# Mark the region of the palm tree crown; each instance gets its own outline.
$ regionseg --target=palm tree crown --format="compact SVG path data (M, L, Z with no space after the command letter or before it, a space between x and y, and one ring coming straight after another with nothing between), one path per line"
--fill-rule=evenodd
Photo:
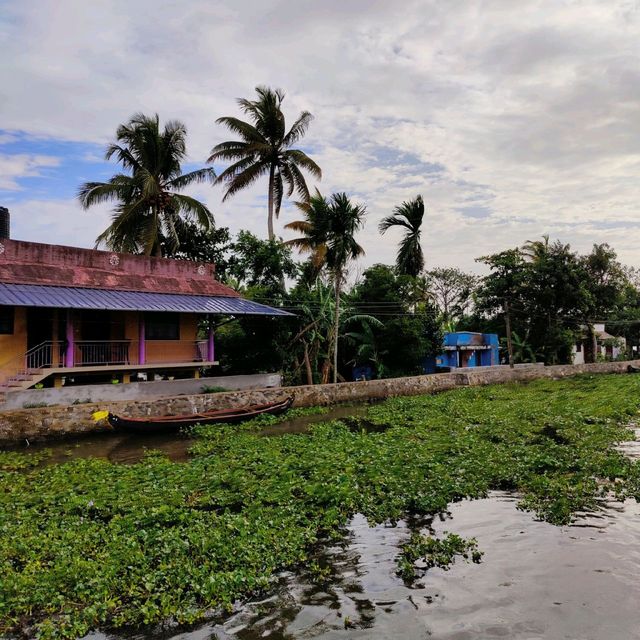
M396 260L396 267L399 274L405 275L418 276L424 267L424 255L420 243L421 227L425 211L425 206L422 198L419 194L415 199L402 204L394 209L393 215L385 217L379 225L379 230L382 235L391 227L399 226L405 228L405 234L400 244Z
M208 162L223 161L233 162L218 177L217 182L225 182L227 186L223 201L252 184L265 174L269 174L268 191L268 235L270 240L274 239L273 216L278 217L284 193L289 197L296 191L303 200L309 199L309 191L301 168L320 180L322 174L319 166L301 150L291 148L304 136L313 117L309 112L303 111L287 132L285 124L285 118L281 108L285 95L281 90L260 86L255 89L259 97L255 100L239 99L238 103L251 122L247 122L235 117L221 117L216 122L224 125L232 132L239 136L240 140L223 142L213 147Z
M315 194L306 202L295 203L304 215L304 219L286 224L285 228L300 232L303 236L287 241L301 251L311 253L314 265L318 268L325 266L331 274L333 280L335 293L335 317L332 341L334 355L333 370L333 380L337 383L337 368L338 338L340 319L340 294L346 266L350 260L355 259L364 254L364 249L355 241L355 234L363 226L366 209L364 205L352 203L346 193L335 193L328 200L316 189Z
M103 242L111 249L117 251L162 255L163 244L167 253L172 254L179 247L178 232L184 220L194 219L206 230L213 225L213 215L199 200L178 192L193 183L214 182L215 174L212 168L205 168L182 174L181 165L186 156L186 126L178 121L168 121L161 131L158 115L150 116L138 113L125 124L119 126L116 133L116 142L107 147L105 159L115 158L126 172L114 175L108 182L87 182L79 188L78 197L85 210L93 205L109 201L116 202L110 226L97 238L96 246Z

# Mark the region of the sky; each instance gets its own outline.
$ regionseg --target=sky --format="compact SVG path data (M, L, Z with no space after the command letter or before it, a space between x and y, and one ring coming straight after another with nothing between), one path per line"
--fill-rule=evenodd
M307 180L326 194L342 190L367 207L366 225L359 238L367 254L358 267L394 261L400 232L377 233L378 222L399 204L421 193L428 207L422 233L427 267L450 266L482 272L475 258L549 235L584 253L594 243L609 242L623 262L640 268L640 7L637 1L509 0L405 0L401 3L375 0L187 0L183 2L156 0L0 0L0 204L11 209L13 238L89 247L109 222L109 206L83 211L74 197L82 181L108 179L118 168L103 159L105 145L114 139L116 127L138 111L184 121L188 130L188 169L203 167L213 145L234 137L214 121L222 115L240 116L236 98L252 98L257 84L282 88L286 94L283 108L289 123L304 109L316 117L300 146L323 168L322 181ZM198 186L189 192L207 202L219 226L248 230L266 238L266 180L222 203L223 186ZM299 216L291 205L284 207L275 229L285 239L291 236L282 226Z

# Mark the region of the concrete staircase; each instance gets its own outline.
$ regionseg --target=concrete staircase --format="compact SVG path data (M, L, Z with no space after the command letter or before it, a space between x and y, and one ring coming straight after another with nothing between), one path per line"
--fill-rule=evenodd
M0 395L3 396L13 391L20 391L28 389L40 382L50 375L52 344L51 342L46 342L31 349L24 354L4 364L2 368L9 371L14 371L0 383Z

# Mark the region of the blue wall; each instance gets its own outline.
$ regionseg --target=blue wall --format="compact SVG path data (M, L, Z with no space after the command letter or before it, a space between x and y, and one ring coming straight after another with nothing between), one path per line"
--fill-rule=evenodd
M443 346L448 347L455 347L455 349L448 349L436 357L436 366L454 368L460 366L473 367L499 365L499 342L497 334L485 334L473 332L451 332L444 335ZM474 346L490 347L483 349L473 349Z

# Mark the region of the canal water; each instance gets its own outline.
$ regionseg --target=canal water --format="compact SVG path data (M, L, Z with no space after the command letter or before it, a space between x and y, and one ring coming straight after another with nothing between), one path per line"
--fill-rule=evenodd
M273 591L266 597L245 604L227 618L188 630L157 631L128 635L89 634L86 640L183 640L336 639L475 640L632 640L640 637L640 506L634 501L623 505L611 504L598 514L587 514L573 526L559 527L535 520L531 514L516 510L516 497L498 492L485 499L456 503L450 507L450 516L430 524L436 535L446 531L475 538L484 554L481 565L456 562L449 570L431 569L414 585L406 585L394 572L398 546L410 535L407 525L369 527L362 516L354 517L342 543L319 551L318 563L331 569L331 577L323 584L316 584L308 574L281 573Z
M172 460L178 462L189 459L189 448L195 443L195 438L174 433L149 435L114 431L55 441L20 445L11 449L24 453L36 453L46 449L51 454L43 459L43 464L54 464L78 458L85 458L89 457L106 459L115 463L132 464L137 462L150 450L161 451ZM335 406L323 413L285 419L272 426L266 427L259 433L265 436L306 432L312 424L331 420L362 416L366 414L369 404Z

